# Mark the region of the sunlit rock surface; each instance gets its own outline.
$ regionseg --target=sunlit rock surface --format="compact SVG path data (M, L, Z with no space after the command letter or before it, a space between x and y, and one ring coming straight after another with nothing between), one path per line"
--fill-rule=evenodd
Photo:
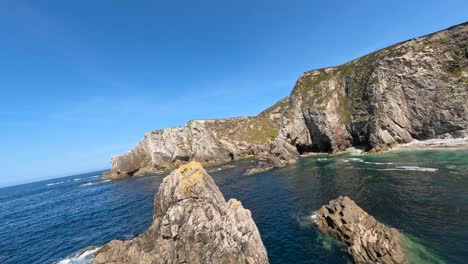
M94 263L99 264L106 263L133 264L177 263L268 263L267 253L262 241L258 230L251 216L251 212L243 207L240 201L231 198L227 203L213 180L201 166L199 162L190 162L174 171L163 180L155 200L153 222L149 229L136 238L128 241L122 241L114 240L103 246L97 253Z
M404 242L403 237L397 229L388 227L377 221L363 210L353 201L347 197L340 196L336 199L329 202L329 204L321 207L315 214L316 220L315 220L319 230L325 234L330 235L345 243L351 256L355 263L380 263L384 264L403 263L407 263L406 253L404 249Z
M383 151L413 140L424 140L434 138L459 138L468 136L468 22L432 34L408 40L372 53L342 65L305 72L298 80L291 94L257 116L225 119L189 121L185 126L149 132L132 150L112 158L112 170L106 175L105 179L117 179L133 175L142 175L173 168L192 160L206 164L221 163L248 156L255 156L260 158L258 167L264 169L290 164L277 159L272 154L272 142L281 141L294 147L299 153L312 152L338 152L354 146L370 151Z

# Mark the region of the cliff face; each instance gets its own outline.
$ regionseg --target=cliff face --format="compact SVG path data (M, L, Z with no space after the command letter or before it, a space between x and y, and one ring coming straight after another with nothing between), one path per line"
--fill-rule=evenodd
M227 203L213 180L197 162L190 162L176 170L164 179L155 200L153 222L150 228L138 237L128 241L112 241L105 245L97 252L94 262L96 264L105 263L134 264L157 263L268 263L267 253L249 210L243 208L241 202L231 198Z
M298 140L311 150L331 151L339 151L351 146L363 146L368 150L385 150L399 143L405 143L415 139L424 139L467 135L468 119L468 24L463 24L452 28L426 36L407 41L373 53L340 66L306 72L300 77L291 95L291 104L299 106L312 140L312 145L308 138Z
M365 56L340 66L321 69L304 73L297 82L290 96L254 117L228 119L191 121L182 127L149 132L141 142L129 152L113 157L112 169L108 177L117 178L131 174L143 174L162 169L173 168L190 160L206 163L219 163L250 155L261 156L279 156L272 153L272 142L280 141L292 145L300 152L320 151L337 152L352 146L358 146L370 151L381 151L415 139L462 137L468 136L468 22L439 32L400 43Z
M112 170L104 177L112 179L117 179L132 175L136 176L158 171L172 169L192 160L207 164L221 163L247 156L259 156L269 151L270 145L279 135L279 119L289 106L289 98L285 98L255 117L246 117L210 120L196 120L188 122L185 126L164 129L147 133L144 138L130 151L112 158Z

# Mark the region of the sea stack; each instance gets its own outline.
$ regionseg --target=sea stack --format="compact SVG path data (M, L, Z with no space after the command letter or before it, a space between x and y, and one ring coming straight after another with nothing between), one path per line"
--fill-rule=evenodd
M268 263L267 253L262 241L258 230L251 216L251 212L243 207L240 201L231 198L227 203L213 180L206 172L198 162L189 162L165 177L159 188L154 204L153 224L141 235L129 241L122 241L114 240L105 245L98 251L94 262L95 264L112 263L126 264L135 263L141 264L168 263Z
M362 209L352 200L349 197L341 196L336 199L329 202L329 204L321 207L316 213L316 222L319 230L325 234L330 235L345 243L351 256L355 263L380 263L384 264L407 263L407 260L403 244L402 236L398 230L394 228L388 227L383 224L378 222L375 218L368 214Z

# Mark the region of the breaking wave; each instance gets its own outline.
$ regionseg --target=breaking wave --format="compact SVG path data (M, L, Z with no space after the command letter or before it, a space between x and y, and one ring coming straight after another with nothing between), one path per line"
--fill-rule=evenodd
M47 184L47 186L52 186L62 184L66 182L67 181L62 181L58 182L52 183Z
M91 264L94 259L94 254L101 248L99 247L92 247L90 248L85 250L81 252L59 261L57 264Z
M75 182L85 180L97 178L101 177L97 175L94 176L87 177L81 178L76 178L63 181L62 181L51 183L45 184L48 186L53 186L66 183Z
M80 186L85 187L83 186L88 186L95 185L107 182L109 182L112 180L103 180L105 181L96 182L92 182L80 185Z

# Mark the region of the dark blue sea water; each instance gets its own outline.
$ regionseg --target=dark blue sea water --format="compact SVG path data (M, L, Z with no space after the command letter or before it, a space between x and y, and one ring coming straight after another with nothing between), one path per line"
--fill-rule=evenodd
M346 263L350 261L343 247L338 243L319 234L310 220L310 215L322 205L340 195L347 195L379 220L400 230L409 237L419 263L468 263L468 150L426 150L422 151L394 151L376 155L359 156L345 155L304 158L293 166L255 175L244 175L245 169L252 161L246 160L208 169L226 198L236 198L241 200L245 207L251 210L269 255L271 263ZM123 181L95 183L97 172L0 189L0 263L72 263L70 257L90 245L101 245L113 239L129 239L144 231L151 223L154 196L164 175L128 179Z

